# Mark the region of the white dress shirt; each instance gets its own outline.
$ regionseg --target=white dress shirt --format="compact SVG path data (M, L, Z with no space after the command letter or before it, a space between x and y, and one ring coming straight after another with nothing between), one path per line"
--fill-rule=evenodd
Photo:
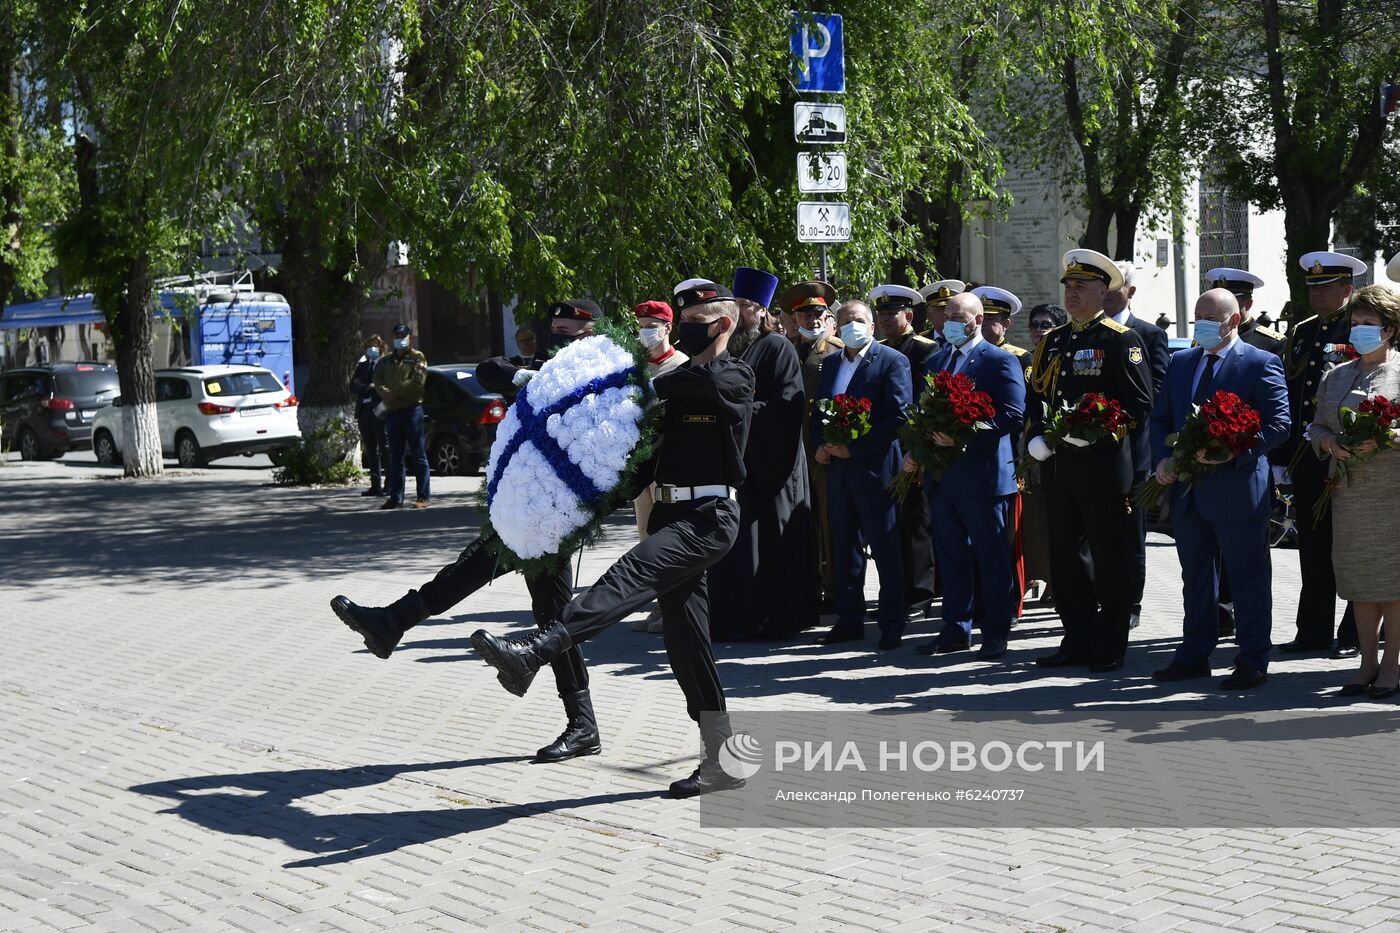
M840 360L833 388L833 396L845 394L854 375L862 360L874 342L873 338L857 351L855 359L851 359L843 350Z
M1130 319L1133 317L1130 306L1117 314L1112 316L1113 320L1118 323L1127 326Z
M956 373L960 372L965 367L969 354L984 340L978 328L973 336L960 347L954 347L952 356L950 360L949 372Z
M1190 398L1194 399L1201 379L1204 373L1207 358L1212 355L1217 357L1213 376L1219 372L1219 368L1227 354L1231 352L1239 341L1238 330L1231 333L1230 339L1214 350L1203 353L1194 373L1191 388Z

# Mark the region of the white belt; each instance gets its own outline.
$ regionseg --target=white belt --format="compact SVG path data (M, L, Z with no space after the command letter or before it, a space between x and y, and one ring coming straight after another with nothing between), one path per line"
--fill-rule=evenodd
M733 491L730 487L723 485L677 486L656 483L652 486L655 502L667 504L678 502L691 501L708 497L733 498Z

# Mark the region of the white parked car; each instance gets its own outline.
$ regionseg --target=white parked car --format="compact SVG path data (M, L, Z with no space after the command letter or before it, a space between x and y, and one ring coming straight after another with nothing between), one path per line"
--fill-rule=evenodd
M194 467L222 457L266 452L276 460L279 452L300 439L296 409L297 401L272 372L263 368L243 365L216 365L157 370L155 374L159 432L163 455L176 459L182 467ZM109 406L98 410L93 420L93 448L99 462L108 465L120 462L124 445L120 397Z

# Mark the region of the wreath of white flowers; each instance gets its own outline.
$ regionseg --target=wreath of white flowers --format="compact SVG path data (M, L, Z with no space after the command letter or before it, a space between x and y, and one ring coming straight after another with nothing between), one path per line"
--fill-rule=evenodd
M646 388L635 354L608 335L595 335L575 341L560 349L523 388L498 429L485 474L489 523L518 564L561 559L595 536L603 520L625 496L624 482L649 450Z

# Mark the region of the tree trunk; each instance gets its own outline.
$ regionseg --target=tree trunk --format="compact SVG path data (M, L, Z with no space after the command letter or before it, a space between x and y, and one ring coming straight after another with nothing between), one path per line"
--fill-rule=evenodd
M1114 214L1114 207L1105 197L1090 197L1088 215L1084 233L1079 240L1080 247L1108 254L1108 233Z
M1281 180L1280 185L1281 199L1284 205L1284 221L1286 245L1285 271L1288 279L1291 304L1289 319L1291 325L1311 315L1305 273L1300 264L1301 256L1311 251L1329 248L1333 205L1319 204L1312 189L1299 187L1299 183Z
M20 134L21 130L20 91L19 75L13 61L6 61L6 98L0 106L0 112L3 116L3 153L0 157L0 165L9 166L0 183L0 249L8 249L17 254L22 244L21 215L21 175L19 160L21 155ZM4 253L0 251L0 311L4 308L11 296L16 280L15 267L3 258ZM7 44L5 50L6 59L17 52Z
M124 474L131 477L160 476L163 472L163 461L156 413L153 350L153 328L151 308L153 283L148 259L139 256L128 269L126 293L118 302L117 312L111 319L111 330L116 349L122 402Z
M1124 206L1117 211L1116 216L1115 247L1111 257L1116 260L1123 261L1136 262L1135 251L1137 231L1140 223L1141 209L1128 206Z

